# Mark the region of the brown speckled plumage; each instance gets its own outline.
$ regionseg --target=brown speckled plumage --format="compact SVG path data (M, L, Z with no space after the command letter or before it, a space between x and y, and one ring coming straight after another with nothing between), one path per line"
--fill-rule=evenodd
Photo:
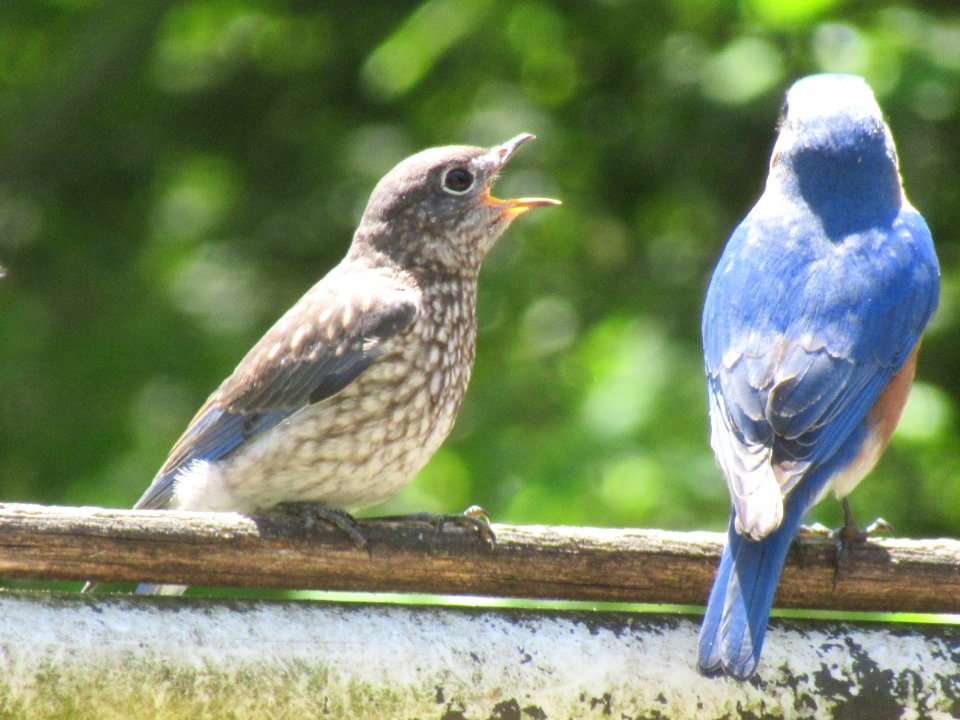
M427 150L400 163L375 188L347 256L273 326L201 408L137 507L251 511L284 502L306 501L352 511L388 498L413 478L451 431L469 381L475 352L477 279L483 257L514 218L530 208L555 202L536 198L495 200L488 190L504 163L529 136L521 136L491 149L456 146Z

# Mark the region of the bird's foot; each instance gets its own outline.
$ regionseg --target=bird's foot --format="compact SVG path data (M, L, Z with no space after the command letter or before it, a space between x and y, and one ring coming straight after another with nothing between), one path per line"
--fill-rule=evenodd
M423 522L432 525L438 532L442 532L446 525L453 525L474 530L485 544L492 550L496 544L496 536L490 525L490 519L488 514L481 506L473 505L460 514L442 514L422 512L396 516L373 518L379 520Z
M894 533L894 529L892 525L882 518L878 518L865 528L861 530L855 520L848 501L845 497L841 502L844 515L844 525L835 533L839 544L849 545L862 544L872 537L885 534L890 535Z
M848 500L844 498L841 502L844 515L844 523L842 527L832 533L836 541L836 550L833 583L834 590L837 584L838 578L848 557L849 550L852 546L864 544L869 538L884 534L888 535L893 534L894 530L893 526L882 518L878 518L861 531L853 516Z
M366 549L367 541L361 530L357 521L352 515L343 510L330 508L314 503L290 502L276 505L272 510L287 516L298 517L302 519L306 528L311 529L317 521L324 522L337 528L347 536L358 550Z

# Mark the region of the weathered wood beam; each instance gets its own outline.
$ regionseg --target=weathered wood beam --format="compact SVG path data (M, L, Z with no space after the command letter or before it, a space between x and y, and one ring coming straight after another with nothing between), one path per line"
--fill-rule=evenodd
M360 550L340 531L320 521L309 526L299 517L248 517L235 514L116 510L0 504L0 578L172 583L213 586L407 592L575 600L703 604L712 582L724 538L719 533L685 533L645 530L493 525L499 541L490 549L473 530L447 525L440 531L425 522L364 520L359 527L369 543ZM781 581L776 606L824 609L960 613L960 540L875 539L849 549L836 571L836 545L829 539L813 537L795 543Z

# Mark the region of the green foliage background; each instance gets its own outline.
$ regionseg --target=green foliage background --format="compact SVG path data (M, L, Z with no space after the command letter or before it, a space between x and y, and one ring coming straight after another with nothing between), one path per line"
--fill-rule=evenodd
M479 351L472 384L452 438L408 490L379 511L460 510L479 502L500 522L721 529L729 512L726 490L709 450L699 340L700 309L707 278L728 234L761 193L784 89L797 77L822 70L859 72L872 84L895 132L908 192L931 226L943 266L943 300L925 341L916 387L890 451L853 500L861 521L883 514L904 535L957 535L960 518L958 247L954 225L960 205L960 6L831 0L520 1L478 0L303 2L271 0L19 0L0 4L0 258L9 274L0 284L0 499L126 507L135 501L198 406L272 322L343 255L368 194L378 178L401 158L424 147L452 143L493 144L526 130L540 135L505 172L497 194L553 195L566 204L521 218L490 255L481 280ZM838 524L836 503L823 503L818 519Z

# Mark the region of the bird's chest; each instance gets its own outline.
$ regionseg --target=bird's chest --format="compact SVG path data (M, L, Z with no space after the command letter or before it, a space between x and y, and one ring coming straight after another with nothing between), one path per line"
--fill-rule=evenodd
M470 378L475 353L476 331L476 284L460 281L452 281L436 285L424 293L420 311L411 327L396 340L393 347L382 360L365 373L363 379L380 386L391 385L387 411L398 420L408 438L417 440L425 450L435 450L452 428Z

